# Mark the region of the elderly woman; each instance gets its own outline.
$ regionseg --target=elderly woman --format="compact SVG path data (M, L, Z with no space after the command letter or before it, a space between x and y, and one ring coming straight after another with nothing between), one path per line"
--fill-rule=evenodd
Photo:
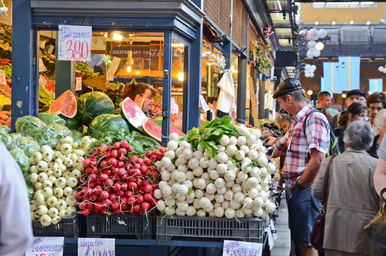
M364 231L364 226L368 224L376 215L382 203L380 198L377 194L374 187L373 175L377 164L377 160L366 153L366 149L371 145L373 138L372 130L370 124L364 121L354 121L349 125L345 131L343 139L347 150L333 159L330 169L326 205L326 215L324 237L324 247L326 250L326 256L381 256L383 251L382 249L371 242L367 237ZM331 158L328 158L323 161L311 190L315 198L322 199L324 181L327 167Z
M369 154L374 157L378 159L379 154L378 153L379 146L381 143L383 139L384 135L386 131L386 109L383 109L378 112L375 117L373 121L373 130L375 135L373 143L371 147L367 152Z

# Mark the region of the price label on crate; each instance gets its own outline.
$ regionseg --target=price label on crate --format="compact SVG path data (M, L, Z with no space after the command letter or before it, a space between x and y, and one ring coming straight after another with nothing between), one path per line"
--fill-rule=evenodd
M47 71L47 69L44 64L42 58L39 58L39 72L43 72Z
M63 256L64 241L64 237L34 237L32 244L28 247L26 251L25 256Z
M224 240L223 251L223 256L241 256L245 255L252 256L262 256L263 246L263 244L261 243L242 242L238 241Z
M59 25L59 41L58 60L73 61L91 61L91 50L92 26L75 26Z
M5 71L4 70L0 70L0 84L2 84L6 85L7 84L6 81Z
M79 91L82 90L82 77L76 77L76 82L75 91Z
M78 238L78 256L115 256L115 239L90 238Z

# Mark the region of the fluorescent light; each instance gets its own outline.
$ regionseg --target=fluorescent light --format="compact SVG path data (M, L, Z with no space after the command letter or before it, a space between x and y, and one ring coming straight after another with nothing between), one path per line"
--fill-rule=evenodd
M281 0L277 0L277 4L280 11L282 11L282 7L280 1Z
M123 36L119 34L115 33L113 33L113 39L116 40L121 41L123 38Z

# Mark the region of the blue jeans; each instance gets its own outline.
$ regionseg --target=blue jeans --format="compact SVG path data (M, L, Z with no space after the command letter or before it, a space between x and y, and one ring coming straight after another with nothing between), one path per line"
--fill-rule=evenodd
M295 242L297 246L301 247L306 246L312 246L310 242L310 235L315 221L319 213L319 209L321 208L321 204L320 200L314 198L311 190L311 186L309 186L303 190L294 189L292 196L288 202L289 220L289 226L291 234L291 239Z

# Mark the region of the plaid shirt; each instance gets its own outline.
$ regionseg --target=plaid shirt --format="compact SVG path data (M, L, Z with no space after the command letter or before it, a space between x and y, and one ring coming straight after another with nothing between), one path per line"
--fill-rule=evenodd
M293 189L297 181L302 175L307 166L306 162L307 154L310 153L313 147L324 154L328 154L330 138L329 129L329 124L324 114L317 112L311 113L307 120L306 132L307 136L306 137L303 131L303 124L307 115L312 109L312 105L306 105L294 118L294 123L286 134L275 145L277 150L286 154L286 158L284 166L284 173L286 186L287 200L291 198Z

